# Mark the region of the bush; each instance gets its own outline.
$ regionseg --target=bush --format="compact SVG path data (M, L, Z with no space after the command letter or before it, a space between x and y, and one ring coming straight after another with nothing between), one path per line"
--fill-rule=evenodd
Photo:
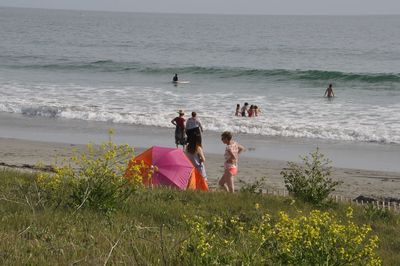
M240 190L240 192L244 193L261 194L262 194L265 183L266 177L261 177L263 178L258 178L256 179L252 182L247 182L241 179L239 179L239 183L241 183L242 184Z
M334 181L330 178L331 172L330 160L320 153L318 147L314 153L310 153L310 157L305 156L300 158L303 160L303 165L299 165L293 162L288 162L288 169L280 172L284 179L285 185L289 192L294 196L308 202L315 204L319 204L326 200L331 192L335 191L335 187L342 183L338 181Z
M393 216L392 212L386 209L379 208L379 207L372 204L369 204L365 205L362 212L364 217L365 218L371 221L380 220L386 222L390 221L393 217Z
M144 164L134 166L128 170L130 174L130 179L124 177L127 170L128 161L133 157L133 148L128 145L118 145L114 144L111 139L109 141L98 146L87 144L87 151L79 155L75 150L72 157L62 166L54 166L54 174L42 173L37 174L37 184L48 203L58 206L66 206L78 209L86 207L105 212L112 212L118 204L125 201L129 196L133 192L142 184L142 174L144 171Z
M371 229L368 225L359 226L354 224L352 220L352 209L348 209L347 221L342 222L327 212L313 211L307 216L301 215L295 218L291 218L284 212L280 212L278 220L274 222L268 214L264 214L251 223L245 223L236 217L226 219L215 217L208 221L200 216L188 220L191 235L181 246L180 261L190 265L293 265L381 265L381 261L376 254L378 240L377 236L369 236Z

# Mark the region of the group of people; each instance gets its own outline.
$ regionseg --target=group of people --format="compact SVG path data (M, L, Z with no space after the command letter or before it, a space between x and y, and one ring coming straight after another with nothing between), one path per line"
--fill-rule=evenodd
M203 128L201 123L197 116L196 112L191 112L191 117L186 120L184 117L184 112L181 110L178 111L178 116L171 120L171 123L175 125L175 143L177 148L182 144L187 156L194 165L207 181L207 176L205 166L205 157L202 145L202 136ZM234 177L238 171L238 160L239 154L245 150L245 148L233 140L232 133L228 131L224 131L221 136L221 140L226 146L224 157L224 172L218 183L224 189L229 192L234 192ZM249 105L246 101L242 107L237 103L235 114L236 116L249 117L254 117L259 116L260 110L257 105ZM334 97L332 86L330 83L323 96L330 98ZM178 82L178 77L176 73L173 78L173 82Z
M246 101L242 107L238 103L236 106L235 116L250 117L255 117L260 115L260 110L257 105L249 105ZM331 98L332 98L335 96L333 90L332 84L329 84L329 85L325 92L324 97Z
M175 142L177 149L180 144L185 150L186 145L192 142L197 141L201 146L202 140L201 133L203 132L203 128L201 123L197 116L197 112L192 112L190 117L187 121L184 117L185 113L181 110L178 111L178 116L171 120L171 123L176 126L175 133Z
M187 156L196 168L207 181L207 176L205 166L205 157L202 145L202 136L203 128L201 123L197 116L196 112L192 112L191 117L186 121L184 117L184 112L181 110L178 111L178 116L171 120L171 123L175 125L175 143L177 148L182 144ZM240 153L245 150L243 146L234 141L231 132L226 131L221 134L221 140L226 146L224 157L225 161L224 166L224 173L217 184L229 192L234 192L234 177L238 171L238 158Z
M208 178L207 177L204 164L205 160L204 153L202 147L202 136L203 128L201 123L197 116L196 112L192 112L191 117L186 121L184 117L185 113L181 110L178 111L178 116L171 120L171 123L175 125L175 142L177 149L181 144L186 152L186 154L196 168L197 168L204 178Z
M240 104L237 104L235 114L235 116L250 117L254 117L259 116L260 112L260 110L257 105L249 105L246 101L242 107L240 107Z

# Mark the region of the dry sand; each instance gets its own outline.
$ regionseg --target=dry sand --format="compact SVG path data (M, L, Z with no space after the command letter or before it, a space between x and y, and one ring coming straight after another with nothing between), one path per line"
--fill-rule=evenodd
M25 169L30 169L39 163L46 165L51 165L58 162L61 162L63 158L70 156L73 148L81 149L85 149L84 145L79 145L59 143L34 141L5 138L0 138L0 164L6 167ZM400 198L400 173L351 169L335 168L334 167L332 177L337 180L343 181L343 184L334 193L345 197L354 198L360 195L368 196ZM248 183L251 183L258 179L265 177L265 189L274 190L284 190L284 183L280 173L287 165L286 161L268 160L247 157L243 156L239 162L239 172L235 184L237 189L241 186L240 179ZM219 154L206 154L206 168L210 187L216 187L217 180L223 174L223 153ZM136 154L144 150L137 148Z

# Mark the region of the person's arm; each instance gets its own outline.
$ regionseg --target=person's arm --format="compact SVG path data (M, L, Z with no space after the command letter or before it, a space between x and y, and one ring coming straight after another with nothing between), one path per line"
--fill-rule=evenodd
M202 132L203 132L203 128L201 123L202 122L198 121L199 127L201 131Z
M238 154L240 154L240 153L245 151L246 150L245 147L239 144L238 145Z
M171 119L171 123L176 126L177 125L175 119L175 117L172 121Z
M328 90L327 88L324 94L324 97L327 96Z
M201 162L205 162L205 158L203 150L201 147L198 147L198 151L200 159Z

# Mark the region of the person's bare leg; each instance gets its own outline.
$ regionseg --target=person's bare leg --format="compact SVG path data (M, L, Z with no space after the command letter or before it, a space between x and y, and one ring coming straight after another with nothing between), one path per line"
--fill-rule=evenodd
M220 187L221 188L222 188L227 191L228 191L228 190L225 184L226 183L225 176L225 171L224 173L220 179L218 183Z
M218 183L218 184L220 188L225 188L223 189L227 190L227 187L225 185L225 172L222 177L220 179Z
M228 177L227 175L226 182L226 183L228 190L228 191L233 193L234 191L234 177L230 172Z
M231 178L233 181L232 176L232 174L228 171L230 170L225 169L225 170L223 175L219 181L219 185L225 189L226 191L231 192L232 186L230 189L229 185Z

